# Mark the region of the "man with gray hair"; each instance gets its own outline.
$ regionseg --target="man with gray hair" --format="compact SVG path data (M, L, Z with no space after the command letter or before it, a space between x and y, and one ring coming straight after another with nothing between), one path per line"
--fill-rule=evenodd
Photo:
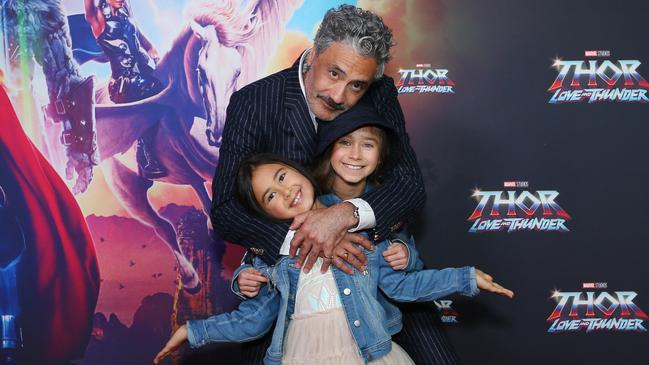
M353 273L351 266L361 271L368 261L358 246L372 249L372 242L359 234L350 232L369 231L371 240L377 242L384 240L413 218L423 206L425 199L424 185L414 152L410 145L393 80L383 74L393 44L391 31L376 14L347 4L327 12L316 35L313 48L304 51L292 67L252 83L233 94L228 107L217 171L213 183L212 224L222 239L247 247L248 254L259 256L269 264L275 263L281 252L300 255L295 265L308 272L318 257L324 257L323 272L332 264L349 274ZM326 123L354 105L363 97L369 98L381 116L395 127L400 141L399 159L386 173L384 184L356 199L351 199L325 209L312 210L297 217L290 223L277 223L250 215L236 199L236 177L240 162L253 154L268 152L282 155L306 167L314 164L318 123ZM404 330L395 337L417 364L452 364L457 362L456 356L434 317L434 307L429 305L404 311ZM245 295L254 296L260 287L254 269L243 271L239 278L233 278L233 286ZM244 364L260 364L271 337L244 346Z

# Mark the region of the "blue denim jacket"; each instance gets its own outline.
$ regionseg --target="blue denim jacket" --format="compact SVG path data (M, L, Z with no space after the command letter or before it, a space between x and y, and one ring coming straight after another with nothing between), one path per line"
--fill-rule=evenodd
M475 276L475 269L471 267L455 268L409 272L393 270L381 255L389 247L390 241L386 240L376 245L373 251L363 250L368 259L367 271L349 275L332 266L331 269L338 288L340 298L350 329L362 356L366 362L383 356L391 351L391 336L401 329L400 313L397 321L390 317L390 313L382 302L380 292L397 301L429 301L454 293L458 293L471 296L478 293ZM284 256L273 266L268 266L260 258L255 258L254 267L269 278L269 284L264 285L257 297L242 302L237 310L201 320L187 321L188 338L192 348L212 342L246 342L263 336L275 324L271 345L268 349L264 361L268 365L280 364L286 331L295 307L295 297L300 270L294 266L296 258Z

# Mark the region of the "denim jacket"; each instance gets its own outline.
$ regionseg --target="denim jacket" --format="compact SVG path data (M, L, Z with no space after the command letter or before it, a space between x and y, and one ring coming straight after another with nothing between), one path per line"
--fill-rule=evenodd
M393 270L381 255L389 247L390 241L386 240L376 245L373 251L363 249L368 259L367 270L349 275L332 266L331 268L348 324L362 357L367 362L385 355L391 351L391 336L401 329L400 313L397 321L388 317L389 313L380 299L380 292L397 301L429 301L454 293L472 296L478 293L475 276L475 269L471 267L451 268L440 270L426 270L410 272ZM257 297L242 302L237 310L210 317L202 320L187 321L188 339L192 348L213 342L246 342L263 336L275 324L272 340L263 362L268 365L281 364L285 335L295 307L295 298L300 271L295 265L296 258L284 256L273 266L268 266L260 258L255 258L254 267L269 278L269 283L264 285Z
M406 265L402 270L407 272L421 270L424 268L424 264L420 257L413 238L404 227L390 234L389 239L391 243L399 243L404 245L408 252L408 259ZM243 271L249 268L253 268L255 265L251 264L251 258L255 256L248 250L242 259L240 267L235 270L231 282L231 291L243 300L249 299L243 295L239 287L237 278ZM342 202L340 198L334 194L328 194L317 197L321 203L327 207ZM366 193L374 188L372 184L367 182L364 193ZM367 233L363 234L367 237Z

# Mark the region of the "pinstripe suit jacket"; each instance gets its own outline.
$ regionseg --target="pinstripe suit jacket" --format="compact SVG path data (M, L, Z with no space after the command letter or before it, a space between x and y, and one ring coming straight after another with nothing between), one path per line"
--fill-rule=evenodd
M271 75L248 85L233 94L228 107L220 152L220 156L212 186L213 198L211 213L213 227L222 239L251 248L268 263L275 263L279 256L279 249L288 231L288 224L272 222L249 214L236 199L236 178L240 162L252 154L270 152L285 156L307 167L313 164L316 145L316 132L299 84L297 64L292 67ZM372 236L377 243L385 239L390 232L396 230L422 208L425 201L424 185L415 154L410 145L403 114L397 99L397 91L391 78L385 76L371 85L365 97L370 97L382 117L394 124L402 146L398 161L386 174L385 183L377 189L361 197L371 205L376 218L376 225Z

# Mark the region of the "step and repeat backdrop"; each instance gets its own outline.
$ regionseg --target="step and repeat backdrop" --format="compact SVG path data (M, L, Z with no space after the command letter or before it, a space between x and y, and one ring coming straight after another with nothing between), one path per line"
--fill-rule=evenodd
M489 294L471 298L453 296L430 303L464 363L470 364L646 364L649 358L649 264L649 192L649 48L644 41L649 4L644 1L370 1L260 0L130 1L126 15L137 27L136 37L160 85L109 83L111 73L127 67L115 55L134 45L96 32L85 13L90 0L1 0L0 80L16 113L19 126L9 126L8 105L3 105L0 202L3 255L0 271L5 354L17 351L24 363L148 364L181 323L236 308L239 300L230 292L230 279L244 252L238 245L211 238L208 222L212 178L219 158L218 142L229 97L237 88L291 65L310 42L325 11L346 2L377 12L393 30L396 42L386 73L394 79L410 135L428 190L425 209L411 227L428 268L474 265L517 293L512 301ZM220 345L175 355L174 363L238 363L238 345ZM151 151L167 171L164 177L140 177ZM140 88L141 97L116 103L108 98L111 88ZM96 136L86 126L94 114ZM74 113L75 123L59 116Z

